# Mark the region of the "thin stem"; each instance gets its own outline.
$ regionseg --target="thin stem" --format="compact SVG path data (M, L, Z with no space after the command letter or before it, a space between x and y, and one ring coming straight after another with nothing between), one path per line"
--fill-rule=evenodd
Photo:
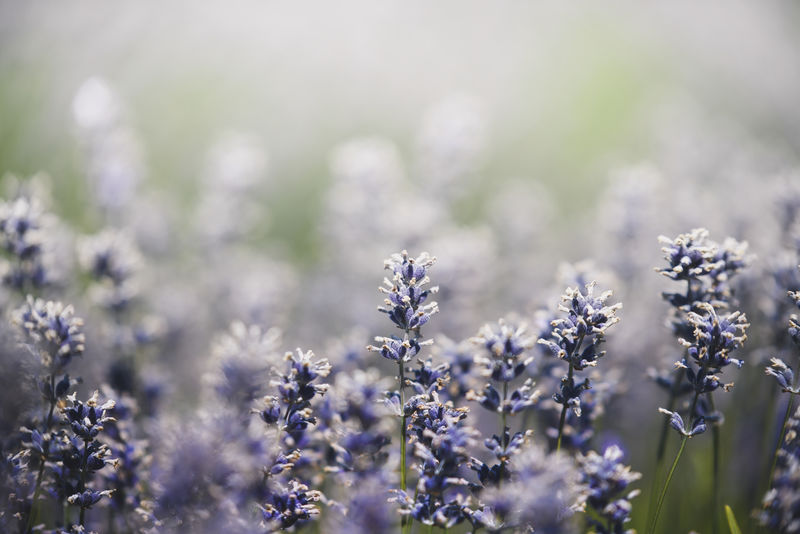
M400 445L401 449L400 456L400 482L401 490L405 491L407 486L406 483L406 427L405 404L404 381L404 364L401 359L399 363L399 377L400 385L401 407L402 416L401 429L401 441Z
M87 464L88 460L88 441L84 441L84 447L82 463L81 468L81 477L79 491L81 493L85 492L86 484ZM82 503L81 506L79 519L79 523L81 526L85 526L85 507Z
M719 481L720 477L720 472L719 468L721 451L720 450L720 434L719 423L712 423L712 438L713 454L712 469L713 501L712 528L713 534L719 534L719 515L721 510L719 497L720 487ZM712 412L716 412L712 393L710 391L707 395Z
M505 409L508 392L508 382L503 382L503 397L501 407L501 426L502 424L501 433L501 437L504 435L507 424L507 414Z
M790 418L794 402L794 394L790 392L790 396L786 411L784 415L780 436L773 455L772 457L771 466L768 479L768 488L771 487L775 469L776 469L778 454L784 441L789 418Z
M586 334L584 332L579 338L574 348L567 358L569 364L568 379L570 386L574 386L574 382L573 377L574 373L573 358L575 354L577 354L580 349L585 338ZM566 402L562 407L562 411L560 417L559 428L556 451L560 450L563 434L563 430L566 418L567 408Z
M558 436L557 441L556 452L560 451L561 445L562 443L563 431L565 424L568 407L566 401L562 406L562 410L560 416L558 431ZM570 384L572 384L574 371L572 362L571 357L569 363L568 380Z
M401 422L400 445L400 483L401 489L404 493L407 487L406 474L406 426L405 403L405 396L404 387L405 383L404 374L404 363L402 359L398 360L399 373L399 385L401 400ZM411 517L404 515L401 518L401 533L404 534L410 530L411 524Z
M661 478L661 474L664 467L664 462L670 427L669 419L665 418L663 421L657 448L656 460L653 479L648 506L648 519L647 523L649 524L655 501L657 488ZM685 370L681 368L677 370L669 392L666 409L670 411L675 411L675 407L680 391L680 387L683 381ZM688 302L692 295L691 280L687 279L686 296Z
M669 419L665 418L662 424L658 445L653 479L648 506L648 517L649 519L654 507L657 493L656 490L661 479L664 466L665 453L669 435L670 425ZM671 411L675 411L675 405L677 401L681 383L682 383L685 371L680 368L677 372L670 391L667 404L667 410Z
M41 490L41 486L45 465L47 461L52 437L50 437L44 444L44 448L34 488L34 492L31 504L31 508L25 530L26 533L31 531L34 525L33 524L38 514L38 500ZM53 414L56 402L55 397L55 373L51 373L50 378L50 403L49 410L44 431L45 435L49 432L52 422Z
M500 437L502 443L504 444L503 448L504 458L506 455L506 445L505 438L507 419L505 408L508 392L508 382L503 382L503 398L501 406L501 423L502 427ZM501 474L498 478L498 488L502 487L502 473L505 472L505 466L506 460L501 460Z
M656 462L657 460L657 467L662 465L666 450L666 444L668 439L670 426L669 419L664 419L661 431L657 452ZM667 409L670 411L674 411L675 406L685 371L682 368L677 371L677 374L670 390L670 395L667 404Z
M658 521L663 504L668 488L673 476L688 439L688 436L683 436L679 449L670 469L664 485L659 496L655 513L649 532L651 534L655 534Z

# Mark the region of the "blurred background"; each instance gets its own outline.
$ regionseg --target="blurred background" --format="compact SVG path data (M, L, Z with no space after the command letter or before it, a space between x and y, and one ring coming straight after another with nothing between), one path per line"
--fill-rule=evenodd
M747 315L763 321L752 328L746 379L768 391L761 366L771 349L785 349L786 289L795 289L800 210L800 4L783 2L562 3L444 1L433 4L359 1L309 4L266 2L0 2L0 167L6 199L31 182L70 235L49 234L60 271L70 272L81 260L74 243L107 227L120 231L141 254L129 270L138 276L135 340L158 338L158 349L134 347L140 380L177 402L169 408L188 411L203 393L196 385L220 364L208 346L232 320L282 328L286 347L313 348L346 371L364 358L383 364L363 350L373 336L392 333L383 315L376 313L384 257L407 246L413 256L425 249L440 259L431 272L442 310L427 329L441 355L453 342L474 335L482 324L512 312L538 328L537 311L554 310L564 287L595 279L624 303L621 325L609 334L609 357L618 363L609 408L616 416L598 429L599 443L626 443L634 469L647 472L652 456L639 428L659 429L660 391L643 378L648 367L668 368L681 350L664 323L668 308L659 295L669 282L651 271L664 262L657 239L705 226L718 243L728 236L749 241L753 267L737 290ZM89 383L114 379L114 352L122 343L86 289L87 278L63 284L51 294L75 304L87 323L87 356L79 370ZM728 501L748 510L757 499L755 485L757 467L731 469ZM732 451L768 450L769 439L747 441L748 423L724 427ZM686 493L670 504L703 525L703 504ZM737 387L741 411L762 419L765 409ZM795 273L791 283L773 285L781 271ZM703 493L709 481L683 473ZM708 454L698 452L690 469L700 469ZM678 529L674 516L663 524Z
M489 10L477 2L444 2L431 6L356 1L312 6L270 2L138 3L124 6L105 3L2 2L0 10L0 168L25 175L44 169L53 176L60 207L70 218L85 222L80 200L85 196L84 161L76 133L72 100L89 77L100 76L117 95L129 128L137 136L145 185L188 202L197 191L209 148L228 130L248 132L269 156L267 179L276 184L267 201L278 223L270 229L295 259L315 258L315 221L329 177L328 162L332 148L352 136L382 136L390 140L410 166L425 121L436 106L456 95L466 96L473 123L460 124L481 156L469 173L472 181L458 186L480 194L509 178L533 178L549 187L558 206L589 208L612 167L642 160L669 165L669 178L679 171L697 180L744 169L753 158L766 167L779 167L797 156L799 131L800 57L799 9L795 2L755 3L750 2L674 3L658 6L629 2L569 7L557 2L506 2ZM697 160L713 155L728 168L705 169ZM560 226L576 224L573 211L557 215ZM477 206L464 200L463 217L475 217Z

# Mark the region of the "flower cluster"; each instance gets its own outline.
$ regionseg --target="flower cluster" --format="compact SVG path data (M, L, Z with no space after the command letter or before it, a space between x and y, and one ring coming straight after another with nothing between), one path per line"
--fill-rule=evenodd
M686 382L690 385L695 394L689 415L692 421L691 430L688 430L679 414L671 410L660 408L661 412L668 416L670 425L681 434L688 437L701 433L706 429L705 421L721 421L721 415L705 404L711 399L700 395L709 395L721 386L719 376L725 367L731 364L741 367L743 362L730 356L733 351L741 347L746 339L745 331L749 325L745 316L739 312L719 316L713 306L707 303L699 303L698 309L704 311L703 315L693 312L688 313L688 320L694 327L693 340L679 340L686 349L686 357L676 363L676 367L684 370ZM734 385L731 383L722 385L726 391Z
M633 533L633 531L624 531L624 524L630 521L632 506L630 500L639 494L638 490L628 491L629 485L641 478L641 474L633 471L622 463L623 452L617 445L606 447L602 455L593 451L578 457L578 463L581 474L581 482L585 489L585 501L593 513L587 515L587 521L598 534L612 534Z
M302 460L301 450L309 447L312 437L307 431L310 425L314 425L317 421L312 412L312 399L323 396L329 385L320 383L318 379L327 377L332 369L327 359L316 359L314 352L297 349L294 353L285 353L286 369L270 384L277 389L278 395L264 397L265 407L258 413L266 424L277 429L278 452L264 469L265 497L261 506L263 523L269 528L288 528L298 521L310 519L318 513L315 503L321 498L321 492L309 490L308 486L296 479L290 479L284 483L277 479L292 470Z
M82 330L83 320L75 316L73 307L60 302L46 301L29 296L24 304L13 313L13 320L24 332L33 343L29 345L31 350L40 356L43 366L53 373L61 370L67 366L75 356L79 356L83 353L85 346L85 337Z
M585 293L578 288L567 288L563 296L559 309L565 315L552 321L552 330L549 338L540 338L539 343L549 348L554 356L569 363L567 373L562 376L558 390L553 396L553 400L562 407L557 434L556 449L560 448L567 417L567 411L571 409L575 416L582 417L581 397L583 392L591 388L590 378L586 376L581 380L576 378L576 373L597 365L598 360L606 354L598 349L605 340L605 332L620 320L616 312L622 307L622 303L605 304L612 294L610 290L597 295L594 294L595 283L591 282L585 286Z
M709 303L718 308L729 307L733 298L733 291L730 284L732 277L748 266L753 258L747 254L747 243L728 238L720 245L709 239L708 230L699 228L671 239L660 236L659 241L666 246L662 247L668 266L655 270L674 281L687 282L685 291L662 292L662 297L673 307L669 321L677 338L691 336L692 325L686 320L686 314L691 311L698 312L698 304Z
M140 289L136 283L135 276L141 267L141 255L128 235L112 230L106 230L96 235L83 238L78 245L78 258L81 266L97 284L93 287L93 299L101 306L117 314L124 313L139 293Z
M539 392L533 391L533 379L527 379L509 393L509 384L516 379L520 378L534 359L526 353L535 345L535 339L527 336L527 330L524 324L514 327L502 319L497 324L484 324L477 336L470 339L473 343L482 348L483 352L476 354L474 360L475 367L479 369L482 375L489 379L481 392L471 391L466 398L477 401L485 408L495 413L514 415L535 404ZM497 388L503 389L502 397Z
M288 487L280 487L274 491L270 492L267 502L260 507L265 528L272 528L277 527L281 529L289 528L299 521L308 520L319 514L319 510L315 503L321 499L320 491L311 490L305 485L295 480L290 480Z
M48 281L48 274L43 259L43 251L44 233L42 228L45 221L45 215L37 199L21 196L12 201L0 201L0 248L5 252L7 257L0 266L3 284L20 291L43 287Z
M578 508L580 492L580 475L572 459L561 453L547 453L545 449L535 444L527 444L520 447L520 452L515 455L512 466L512 479L499 486L490 487L481 493L481 502L485 505L472 513L472 524L492 531L531 532L550 534L564 534L577 532L570 519Z
M76 399L74 394L67 399L73 404L64 410L64 418L71 431L72 435L64 441L57 454L60 458L62 467L56 470L57 485L62 488L71 488L72 494L67 497L67 502L80 507L80 524L83 525L85 512L102 498L110 496L113 492L109 490L96 490L88 487L87 478L109 464L117 466L117 460L109 458L110 450L108 446L98 441L97 437L107 423L113 422L114 418L106 414L116 405L112 399L99 406L98 391L94 393L85 403Z
M519 445L524 438L525 432L521 431L511 435L507 422L507 416L522 413L537 402L539 395L538 390L534 390L532 377L518 381L528 369L534 358L527 354L535 344L535 339L527 335L527 328L523 323L515 327L502 318L497 324L485 324L476 336L470 340L482 350L474 356L474 366L484 378L489 379L481 391L469 390L465 398L477 401L482 407L500 416L501 437L495 436L484 441L484 445L491 453L497 463L490 465L476 458L470 459L470 466L478 475L480 482L479 488L500 484L509 478L508 462L519 449Z
M401 490L396 491L396 500L401 506L401 512L424 524L449 528L464 520L465 501L461 489L469 484L460 470L469 457L468 451L474 440L474 431L465 424L467 409L454 408L450 402L441 403L436 393L432 393L428 402L419 401L410 417L409 426L415 456L417 460L416 470L419 476L415 496L411 496Z
M688 314L688 320L694 327L694 340L680 340L682 345L687 348L686 353L693 363L700 368L700 372L696 373L688 366L685 358L678 364L686 369L687 379L700 394L712 391L718 387L719 382L716 376L725 367L732 363L740 369L743 361L730 357L730 353L742 346L746 338L745 331L749 325L744 314L736 312L720 317L711 304L703 303L698 306L706 313L702 315L692 312Z
M800 532L800 522L798 522L798 512L800 508L800 408L788 418L785 430L785 437L780 444L777 452L775 472L770 483L770 487L763 499L763 507L758 516L761 525L767 527L776 532L787 533L795 533Z
M425 303L431 295L438 292L438 286L424 288L430 283L430 279L427 274L429 267L435 263L436 258L424 253L416 258L411 258L405 250L398 254L394 254L385 261L385 268L393 272L393 278L384 278L384 286L379 290L386 295L385 306L378 309L382 312L386 313L395 325L406 332L413 331L419 332L420 327L429 321L432 315L438 312L438 307L436 302Z
M208 376L208 380L217 394L223 399L244 412L248 412L252 403L263 395L269 370L280 363L280 354L278 350L282 334L278 329L263 330L255 325L246 325L239 321L234 321L226 332L217 336L212 343L212 356L216 364Z
M317 422L311 411L311 402L314 397L324 395L329 385L317 383L317 379L327 377L331 369L330 363L325 358L316 360L313 352L298 350L293 353L286 353L285 359L288 363L288 370L270 383L278 390L278 395L265 397L264 402L266 406L260 413L261 418L269 425L277 425L278 430L286 432L285 439L289 447L299 447L304 441L304 432L310 424Z

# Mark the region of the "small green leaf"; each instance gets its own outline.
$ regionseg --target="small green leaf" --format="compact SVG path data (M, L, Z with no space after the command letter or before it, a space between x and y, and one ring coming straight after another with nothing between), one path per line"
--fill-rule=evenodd
M733 512L729 505L725 505L725 511L729 527L731 534L743 534L737 522Z

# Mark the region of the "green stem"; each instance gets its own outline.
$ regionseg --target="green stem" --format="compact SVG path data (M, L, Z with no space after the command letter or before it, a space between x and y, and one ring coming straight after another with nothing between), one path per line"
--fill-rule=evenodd
M773 455L768 479L768 488L771 487L773 478L777 463L778 454L784 441L788 422L793 407L795 394L790 393L790 396L786 411L784 415L780 436Z
M668 487L670 483L678 462L685 446L688 436L684 435L682 439L678 454L676 456L668 475L658 501L654 517L652 523L652 527L651 534L654 534L660 512L663 505L663 501ZM690 425L693 423L694 415L699 397L699 392L696 391L689 410L689 419Z
M721 510L719 497L720 487L720 472L719 468L721 451L720 450L720 432L719 423L712 423L712 438L713 456L712 467L713 499L712 528L713 534L719 534L720 523L719 516ZM707 395L712 412L716 412L712 393L710 391Z
M501 406L501 426L502 424L501 433L501 438L503 437L507 424L507 414L505 409L508 392L508 382L503 382L503 398Z
M670 426L669 419L664 419L658 444L656 462L657 460L657 467L662 465L666 450L666 444L668 439ZM685 371L679 368L671 389L667 405L667 409L670 411L674 411L681 383L682 383Z
M748 492L746 502L750 502L757 501L760 507L760 497L764 495L771 485L771 481L772 471L771 467L773 460L776 456L771 455L766 457L765 464L760 472L767 473L768 478L762 481ZM762 423L762 437L759 451L762 452L769 450L772 446L772 437L774 430L771 417L764 417ZM774 414L778 395L776 388L768 390L767 406L762 412L766 414ZM748 519L748 532L759 532L763 531L763 526L756 527L755 515L751 515ZM776 455L781 443L781 439L779 439L775 451ZM781 427L781 435L783 435L783 427Z
M648 524L650 523L655 504L656 504L657 488L661 481L664 468L664 463L666 447L668 440L670 427L669 418L664 418L662 425L657 450L655 466L653 471L654 475L653 477L648 505ZM677 401L679 389L684 377L684 370L680 368L677 372L670 391L667 404L667 410L671 411L675 411L675 405Z
M407 488L406 471L406 432L405 399L404 384L405 386L404 369L404 363L402 359L398 361L399 373L399 385L401 400L401 421L400 444L400 484L401 490L405 492ZM410 530L411 524L411 517L404 514L401 518L401 533L404 534Z
M31 508L25 530L26 533L31 532L35 520L38 515L38 501L41 491L41 486L45 465L48 459L51 437L44 444L44 448L34 488L34 492L31 504ZM52 419L55 406L55 373L50 374L50 387L51 401L44 431L46 435L49 431L52 423Z
M560 451L565 423L568 407L566 401L562 406L562 410L560 416L558 431L558 436L557 441L556 452ZM569 363L568 380L571 385L573 382L573 376L574 372L571 357Z
M406 491L407 486L406 483L406 418L404 409L405 407L404 380L404 364L401 359L399 363L399 377L400 385L401 407L402 418L401 425L401 441L400 446L401 450L400 455L400 486L402 491Z
M663 504L668 488L673 476L688 439L688 436L683 436L679 449L670 469L664 485L659 495L657 505L652 523L649 532L651 534L655 534L658 521Z
M86 487L87 461L88 463L88 441L84 441L84 447L82 463L81 468L82 468L81 477L79 488L79 493L83 493ZM85 526L85 512L86 508L82 505L81 506L79 518L79 523L82 527Z

